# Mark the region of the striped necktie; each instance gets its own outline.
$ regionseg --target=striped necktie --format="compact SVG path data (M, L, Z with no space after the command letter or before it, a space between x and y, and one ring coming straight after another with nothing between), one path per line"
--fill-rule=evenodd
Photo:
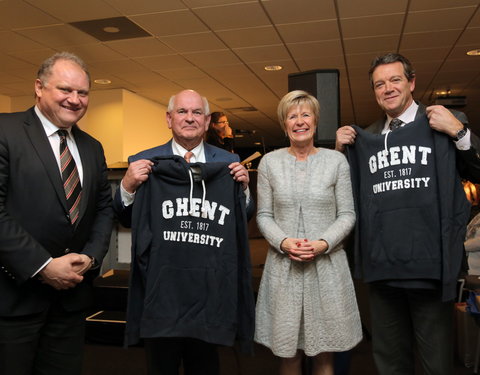
M79 174L74 160L68 147L66 138L68 134L66 130L57 130L60 138L60 162L63 185L68 205L70 220L73 225L79 217L79 205L81 198L82 188L80 183Z

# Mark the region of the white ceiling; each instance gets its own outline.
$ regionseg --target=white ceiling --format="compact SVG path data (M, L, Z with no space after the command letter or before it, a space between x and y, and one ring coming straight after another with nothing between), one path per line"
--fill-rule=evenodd
M416 98L428 104L436 91L450 89L453 95L466 95L468 104L464 109L474 127L480 129L480 56L467 56L466 51L480 48L480 0L262 0L246 1L224 0L87 0L77 1L43 0L0 0L0 94L14 96L32 95L34 78L39 64L47 57L57 51L67 50L76 53L88 63L93 78L109 78L113 83L107 87L94 84L93 91L108 88L123 88L165 105L173 93L185 88L195 89L208 98L213 110L225 110L234 128L256 131L255 135L236 140L239 146L261 138L268 145L279 145L285 140L276 119L276 106L288 87L288 74L316 69L340 69L341 124L368 125L380 115L368 82L367 71L373 56L392 51L402 53L410 59L417 71ZM120 16L125 16L152 35L146 38L101 42L67 23ZM285 67L279 72L266 72L262 67L273 64ZM228 110L239 107L255 107L257 111Z

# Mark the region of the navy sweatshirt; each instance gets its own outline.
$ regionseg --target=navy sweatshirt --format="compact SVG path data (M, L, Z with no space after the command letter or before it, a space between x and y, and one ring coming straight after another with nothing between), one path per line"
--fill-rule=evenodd
M356 276L361 277L367 282L395 280L437 280L442 287L444 301L451 299L455 292L455 283L461 264L465 226L468 219L469 207L456 169L454 144L446 135L434 131L429 127L427 117L423 116L415 121L385 135L371 134L357 127L356 143L348 148L357 216L355 244Z
M254 328L254 299L251 284L251 268L245 208L245 198L241 185L233 180L227 163L187 164L182 157L153 158L154 165L150 177L137 191L132 214L132 265L127 316L126 345L136 344L140 338L169 337L192 337L211 343L231 346L236 339L245 344L244 349L248 351L252 344ZM190 166L195 166L198 173L190 173Z

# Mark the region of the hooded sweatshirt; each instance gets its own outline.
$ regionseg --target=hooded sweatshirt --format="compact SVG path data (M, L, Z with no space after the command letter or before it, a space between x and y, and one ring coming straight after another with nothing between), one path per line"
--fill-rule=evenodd
M382 135L369 133L355 126L357 133L355 144L348 149L357 216L355 246L356 269L355 274L367 282L395 280L436 280L442 287L444 300L452 299L455 292L455 283L460 267L463 248L463 235L468 217L468 204L456 169L454 145L448 137L431 129L425 115L395 131Z
M172 156L152 159L154 163L150 177L137 191L132 214L132 268L127 315L126 340L127 345L135 344L142 338L169 337L193 337L209 343L232 346L235 339L245 343L244 349L249 350L253 339L254 323L254 302L251 284L251 270L245 209L245 198L241 185L232 179L227 163L187 164L183 158Z

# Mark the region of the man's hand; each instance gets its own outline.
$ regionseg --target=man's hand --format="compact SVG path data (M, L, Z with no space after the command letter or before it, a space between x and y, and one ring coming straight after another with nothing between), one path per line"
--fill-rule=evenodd
M131 194L135 192L140 185L147 180L152 168L153 164L150 160L142 159L130 164L124 177L121 182L122 186L127 192Z
M356 135L357 134L353 127L349 126L344 126L339 128L336 132L336 137L335 150L339 151L343 153L345 150L345 145L349 145L354 144Z
M81 262L75 262L73 265L73 270L79 275L83 276L92 266L92 261L90 257L84 254L77 254L81 257Z
M83 280L83 276L79 275L75 270L79 264L83 264L83 259L79 254L71 253L51 260L39 273L40 276L43 282L58 290L63 290L75 287L79 283Z
M457 136L458 131L462 130L464 126L448 109L443 106L439 105L434 105L426 108L426 113L429 120L430 127L435 130L446 134L453 138Z
M249 175L247 170L243 165L238 162L234 162L229 165L230 171L231 169L230 174L233 175L233 179L238 182L241 182L243 190L246 190L248 186L249 182Z

